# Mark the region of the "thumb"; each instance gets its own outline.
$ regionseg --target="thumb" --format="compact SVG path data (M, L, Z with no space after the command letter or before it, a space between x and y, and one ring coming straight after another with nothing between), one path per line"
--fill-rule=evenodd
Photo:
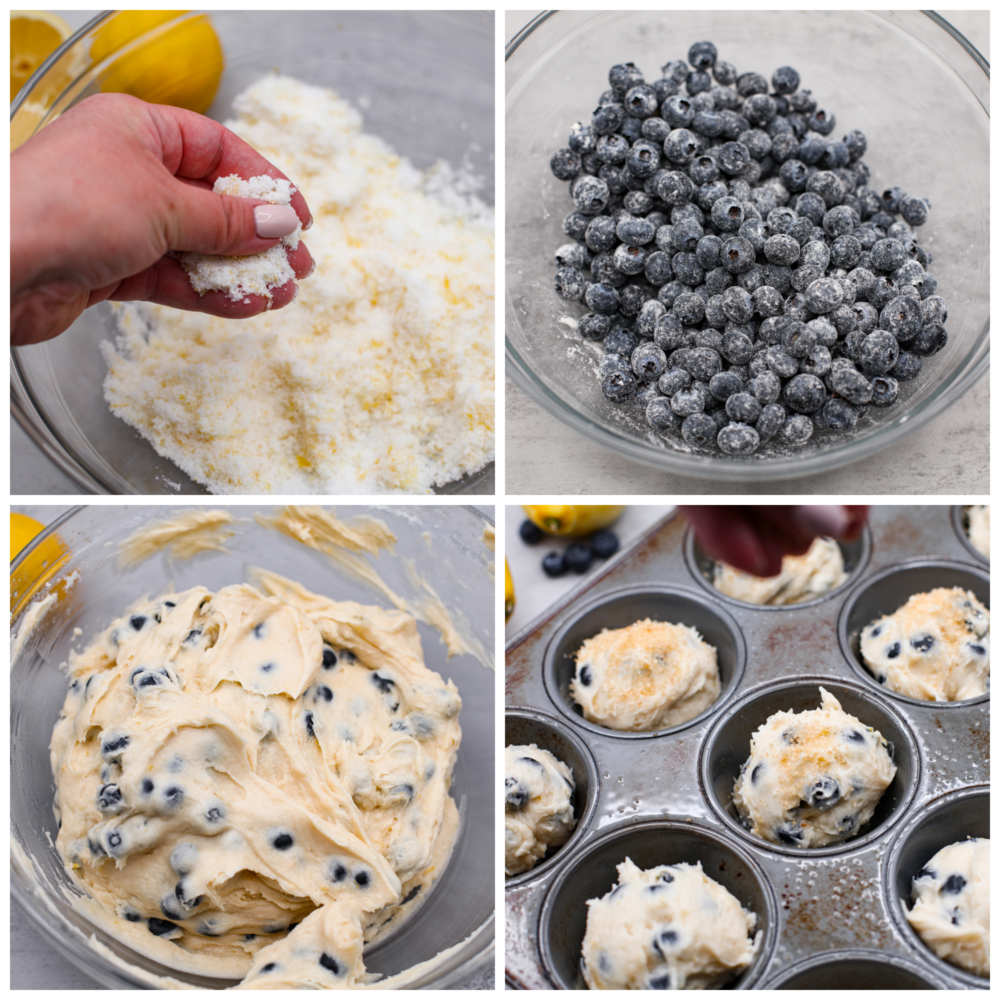
M264 251L275 245L280 238L294 232L301 221L291 206L269 204L263 201L216 193L208 188L174 179L172 195L168 200L166 224L167 249L208 254L242 256Z

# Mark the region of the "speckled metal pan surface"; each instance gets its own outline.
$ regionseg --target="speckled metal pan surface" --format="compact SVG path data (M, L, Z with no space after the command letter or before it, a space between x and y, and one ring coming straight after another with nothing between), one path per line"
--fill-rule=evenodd
M966 544L963 508L875 506L863 539L843 548L849 577L842 587L818 600L782 608L752 606L718 594L710 584L711 565L680 516L665 519L514 638L506 651L507 744L534 742L566 760L577 778L577 827L570 841L528 872L505 881L506 982L522 989L586 989L578 967L588 899L603 895L616 883L615 866L629 855L641 867L700 860L706 872L757 914L762 936L756 959L727 989L989 989L989 983L936 958L905 920L911 878L940 848L969 836L989 837L989 695L958 703L925 703L886 691L858 660L858 632L874 618L895 611L910 595L939 586L963 586L989 607L989 564ZM774 710L818 708L820 683L839 699L845 709L892 741L897 773L870 822L844 844L811 850L766 843L741 827L730 799L734 780L749 751L749 736ZM607 627L623 627L645 617L694 625L719 651L721 695L708 712L680 726L642 735L618 733L586 722L574 708L567 689L575 653L584 639Z

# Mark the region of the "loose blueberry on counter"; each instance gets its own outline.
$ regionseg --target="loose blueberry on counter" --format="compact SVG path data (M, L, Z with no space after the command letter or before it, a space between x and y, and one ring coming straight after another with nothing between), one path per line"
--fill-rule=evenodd
M564 575L567 570L566 562L563 554L558 552L553 551L545 555L542 561L542 569L549 577L558 577Z
M582 543L571 543L565 551L564 557L567 568L572 572L580 574L585 573L590 569L593 559L593 555L590 548L586 545Z

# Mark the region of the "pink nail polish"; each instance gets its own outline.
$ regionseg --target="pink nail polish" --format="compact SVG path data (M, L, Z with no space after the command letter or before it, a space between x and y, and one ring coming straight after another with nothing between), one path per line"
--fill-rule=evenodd
M258 237L267 239L284 237L294 232L298 224L298 218L295 212L290 206L276 205L259 205L254 210L256 233Z

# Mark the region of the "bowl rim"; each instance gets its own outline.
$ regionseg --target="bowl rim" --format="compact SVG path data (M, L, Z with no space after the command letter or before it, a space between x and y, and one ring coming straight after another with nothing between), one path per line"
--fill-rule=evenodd
M777 481L807 478L857 463L895 444L943 413L974 387L989 370L989 314L971 349L917 410L892 417L881 429L863 438L849 437L825 450L797 452L775 458L727 456L713 452L686 452L669 444L663 449L651 445L645 437L623 436L591 415L572 408L542 379L538 377L516 348L506 330L516 314L504 274L506 376L535 403L572 430L636 462L662 472L709 480L713 479L744 483L765 479ZM957 42L989 82L991 66L974 45L941 15L932 11L903 11L905 15L923 14L938 28ZM505 45L505 64L525 40L560 11L549 10L541 12L518 31ZM883 22L886 16L877 11L865 12ZM594 10L573 10L565 13L594 14ZM989 121L989 108L979 102Z

